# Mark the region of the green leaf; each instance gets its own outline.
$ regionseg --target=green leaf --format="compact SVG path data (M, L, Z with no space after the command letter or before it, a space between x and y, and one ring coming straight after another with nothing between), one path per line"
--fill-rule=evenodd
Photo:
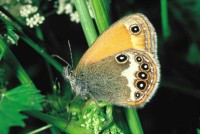
M44 98L45 97L38 92L40 91L30 85L28 84L27 84L15 88L6 92L2 93L1 92L0 101L0 120L1 118L0 125L0 133L3 134L7 134L9 130L9 127L14 126L19 126L24 127L25 125L25 124L23 120L24 119L28 117L20 113L21 111L34 110L42 110L41 102L43 102Z

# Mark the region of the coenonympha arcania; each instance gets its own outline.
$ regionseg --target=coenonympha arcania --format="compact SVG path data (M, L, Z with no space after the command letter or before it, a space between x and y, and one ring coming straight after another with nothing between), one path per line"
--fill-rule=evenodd
M97 101L103 101L111 103L117 105L121 106L125 106L142 107L145 103L149 101L154 94L158 86L160 78L160 69L159 62L157 56L157 36L154 28L148 19L143 15L138 13L123 18L115 23L98 38L94 43L86 52L81 59L76 68L73 72L67 67L64 68L64 77L69 80L73 91L83 99L93 98Z

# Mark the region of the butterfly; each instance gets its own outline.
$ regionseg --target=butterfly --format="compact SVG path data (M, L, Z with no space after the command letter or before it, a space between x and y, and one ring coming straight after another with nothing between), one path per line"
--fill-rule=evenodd
M160 78L160 66L157 55L157 36L154 28L150 22L145 15L138 13L124 17L115 23L109 28L99 36L99 37L89 49L85 53L82 57L77 66L73 71L68 67L64 67L64 77L69 80L73 91L83 99L93 98L98 101L108 102L115 105L129 107L143 107L152 97L157 90Z

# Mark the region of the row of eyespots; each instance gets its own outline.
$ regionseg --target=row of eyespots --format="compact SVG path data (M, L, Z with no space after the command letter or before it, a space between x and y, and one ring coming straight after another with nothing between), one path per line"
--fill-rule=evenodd
M136 88L140 91L145 91L145 89L147 88L147 84L146 80L147 81L149 77L149 74L146 72L149 71L150 67L148 63L144 62L143 58L142 57L137 55L135 58L136 62L140 63L139 64L139 70L140 71L136 72L136 78L138 78L135 82L134 84ZM141 92L136 92L135 95L136 98L140 98L142 94Z

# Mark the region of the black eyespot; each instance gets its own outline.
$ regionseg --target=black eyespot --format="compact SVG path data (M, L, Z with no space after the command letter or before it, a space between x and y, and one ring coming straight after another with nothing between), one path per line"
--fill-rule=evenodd
M138 81L136 84L137 88L141 90L144 90L146 87L146 83L143 81Z
M141 63L143 61L142 57L138 56L135 57L137 58L135 58L138 63Z
M115 58L118 63L124 63L128 60L128 56L124 54L120 54L115 57Z
M140 33L140 31L141 31L139 26L137 25L132 25L130 28L131 33L136 34Z
M141 93L137 92L135 94L135 98L137 99L141 97Z
M149 70L149 64L145 63L144 62L141 66L142 69L146 71Z
M144 80L148 78L148 76L146 72L139 72L138 75L138 77Z

